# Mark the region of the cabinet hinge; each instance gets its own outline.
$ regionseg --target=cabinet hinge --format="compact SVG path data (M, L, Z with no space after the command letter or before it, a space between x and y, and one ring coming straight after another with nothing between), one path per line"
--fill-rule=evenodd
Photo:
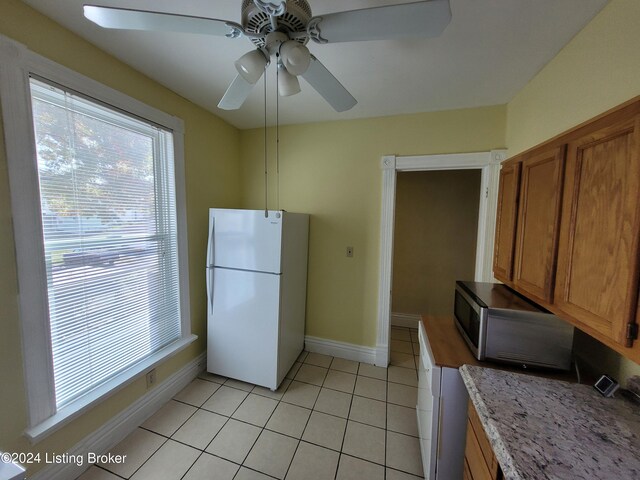
M626 339L629 340L636 340L638 337L639 328L637 323L631 323L631 322L627 324L626 335Z

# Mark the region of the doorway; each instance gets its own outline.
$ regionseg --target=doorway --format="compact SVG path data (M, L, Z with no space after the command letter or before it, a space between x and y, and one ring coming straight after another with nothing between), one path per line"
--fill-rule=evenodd
M418 156L386 156L382 158L382 189L380 273L376 357L376 365L387 367L389 360L392 293L393 253L397 179L399 173L406 172L464 170L468 169L480 170L480 180L474 276L475 281L492 281L491 267L493 252L493 239L495 224L498 181L500 162L506 158L505 150L497 150L489 152L458 154Z
M481 169L462 169L458 170L436 170L398 173L397 177L392 278L391 325L417 328L421 314L444 316L453 314L453 293L455 280L473 280L475 276L475 265L481 173Z

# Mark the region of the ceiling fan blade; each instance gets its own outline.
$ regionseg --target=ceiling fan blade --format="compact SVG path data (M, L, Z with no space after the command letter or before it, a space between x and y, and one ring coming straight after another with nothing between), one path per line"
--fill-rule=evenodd
M91 21L104 28L158 31L168 31L184 33L215 35L226 36L236 38L245 32L239 24L229 21L209 18L157 12L91 5L84 5L84 16Z
M431 0L418 2L333 13L312 18L309 22L309 36L318 43L325 43L408 38L413 37L435 37L440 35L451 20L451 14L449 0Z
M311 61L309 67L302 76L337 112L342 112L350 109L358 103L355 99L315 56L311 55Z
M225 110L236 110L240 108L246 100L253 89L254 85L244 80L241 75L237 75L228 88L218 105L218 108Z

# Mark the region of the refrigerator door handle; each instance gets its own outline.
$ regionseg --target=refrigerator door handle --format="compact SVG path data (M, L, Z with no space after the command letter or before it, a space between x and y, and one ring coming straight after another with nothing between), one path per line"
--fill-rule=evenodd
M210 267L206 267L206 286L207 290L208 310L211 315L213 308L213 281L212 276L214 273L214 268Z
M209 228L208 236L207 249L207 253L206 266L208 267L213 265L215 251L214 250L214 237L215 221L215 217L212 217Z

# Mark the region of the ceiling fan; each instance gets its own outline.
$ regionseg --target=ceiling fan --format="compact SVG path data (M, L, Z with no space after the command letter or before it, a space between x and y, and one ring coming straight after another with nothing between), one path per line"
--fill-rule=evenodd
M448 0L432 0L340 12L313 17L308 0L242 0L241 23L218 19L95 5L84 5L84 16L103 28L164 31L223 36L231 39L247 37L257 47L234 62L238 73L217 106L226 110L239 109L274 57L277 65L278 91L282 97L300 92L298 76L302 76L337 112L349 110L358 102L308 49L306 45L310 39L318 44L417 37L435 37L441 34L452 18Z

